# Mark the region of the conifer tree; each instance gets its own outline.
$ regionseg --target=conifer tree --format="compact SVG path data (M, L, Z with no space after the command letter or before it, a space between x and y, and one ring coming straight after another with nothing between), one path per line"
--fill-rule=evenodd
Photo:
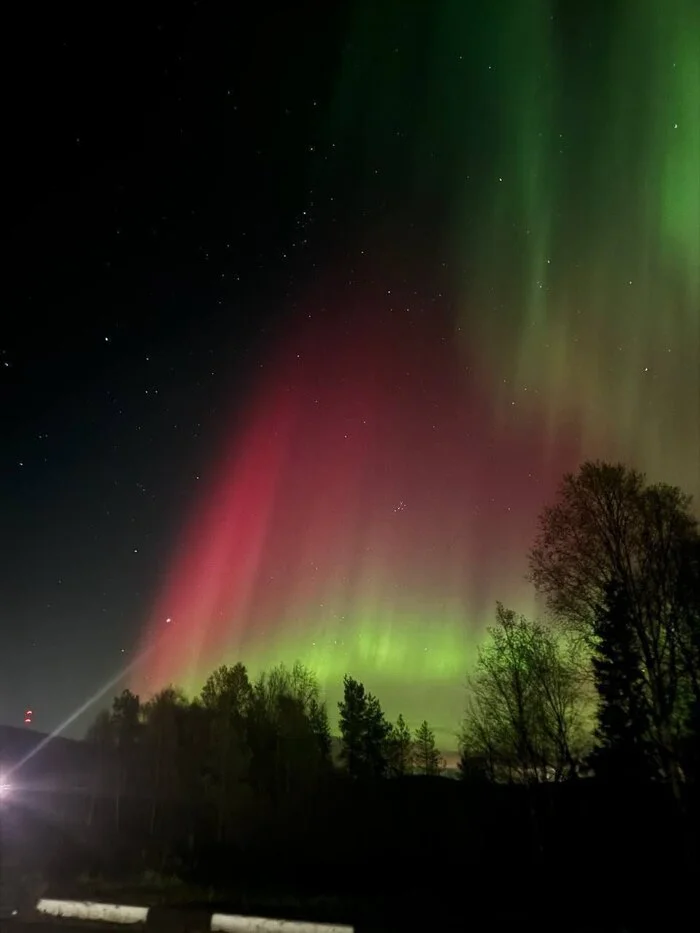
M401 714L399 714L396 722L392 727L390 738L390 770L393 776L400 777L410 774L413 770L413 756L414 746L412 734Z
M595 733L598 743L590 761L597 773L609 779L625 782L642 779L650 775L651 767L649 743L649 709L645 694L645 686L640 652L635 640L634 629L629 618L629 610L624 589L616 582L608 587L607 597L595 621L596 650L593 659L594 680L599 699L598 725Z
M424 720L416 731L414 741L413 762L415 771L420 774L434 776L439 775L445 768L445 762L436 746L435 737L426 720Z
M389 759L391 726L386 720L377 698L366 692L364 685L346 674L344 681L344 699L338 703L340 713L339 722L343 746L342 757L351 776L355 778L379 778L387 775Z

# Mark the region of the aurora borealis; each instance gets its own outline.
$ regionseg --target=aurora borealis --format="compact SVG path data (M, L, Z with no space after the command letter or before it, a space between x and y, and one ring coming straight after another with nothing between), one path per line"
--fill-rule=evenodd
M359 218L352 264L339 255L302 288L296 316L268 342L244 405L229 400L230 421L221 425L225 449L211 481L191 508L149 622L145 643L159 646L140 681L153 689L173 680L195 691L214 665L242 660L254 669L298 658L317 671L333 703L346 672L365 680L392 717L402 711L411 725L426 716L444 737L455 731L463 707L465 674L497 599L528 612L535 606L523 573L536 517L564 471L588 457L620 458L698 495L700 479L700 8L694 0L593 2L582 13L545 0L466 3L455 0L411 5L357 3L324 124L325 144L341 157L323 162L312 182L318 192L332 192L339 172L352 176Z
M549 485L574 452L562 442L562 458L554 468L542 457L543 439L514 418L509 438L495 425L489 405L444 334L449 322L429 319L419 330L397 316L374 315L361 299L348 313L353 323L340 338L312 323L261 379L260 395L209 493L198 506L156 614L171 621L157 656L154 680L163 683L175 669L191 688L218 661L244 657L255 666L303 658L329 686L340 684L345 670L358 670L391 693L411 679L410 712L429 704L451 711L460 697L466 659L473 649L476 626L465 624L465 611L483 625L502 586L503 567L511 570L510 596L524 571L522 540L532 532L532 504L544 477ZM447 732L450 719L435 723Z

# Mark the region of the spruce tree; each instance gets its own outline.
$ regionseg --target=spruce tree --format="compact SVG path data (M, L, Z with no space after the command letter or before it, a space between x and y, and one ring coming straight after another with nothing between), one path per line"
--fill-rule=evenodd
M418 774L437 776L445 769L445 763L440 752L436 747L435 736L425 719L415 732L413 760L415 770Z
M402 715L400 713L396 722L392 727L390 737L390 771L395 777L400 777L413 773L413 737Z
M314 697L309 701L308 716L311 731L316 741L322 761L329 764L331 760L332 740L326 705Z
M598 724L595 733L598 744L590 760L597 774L611 780L626 782L643 779L651 775L651 763L649 751L649 712L645 692L641 658L630 619L624 588L613 582L608 588L605 601L595 621L596 650L593 659L594 680L599 699Z
M342 740L342 755L349 773L354 778L380 778L386 776L389 760L391 726L386 720L377 698L366 692L363 684L347 675L344 679L344 698L339 703L339 722Z

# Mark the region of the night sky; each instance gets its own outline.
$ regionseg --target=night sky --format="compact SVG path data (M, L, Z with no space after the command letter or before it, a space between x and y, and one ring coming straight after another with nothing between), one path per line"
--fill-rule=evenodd
M393 718L401 710L412 726L426 716L444 737L455 731L464 701L464 678L496 599L526 612L538 609L523 575L537 515L564 471L591 457L619 458L698 495L700 488L700 10L695 0L598 0L588 3L360 0L346 4L266 4L241 16L220 3L73 6L13 21L10 56L14 77L6 122L6 298L0 342L1 450L0 721L19 725L29 706L37 729L52 730L88 704L68 731L75 735L123 683L146 695L172 681L194 692L216 664L242 659L253 669L299 658L317 671L334 704L345 672L365 680Z

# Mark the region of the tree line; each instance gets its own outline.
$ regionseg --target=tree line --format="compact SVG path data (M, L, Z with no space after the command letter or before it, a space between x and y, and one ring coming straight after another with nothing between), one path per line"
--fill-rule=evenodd
M690 499L674 486L648 483L643 475L623 465L590 462L563 479L557 500L542 513L537 537L529 555L531 580L544 605L542 620L530 620L499 604L467 682L465 715L458 732L460 774L466 784L553 785L592 777L610 784L660 784L683 809L698 778L700 712L700 538ZM401 715L393 724L362 683L348 675L338 707L338 741L332 738L328 712L315 675L299 662L289 669L281 665L252 680L242 663L214 670L195 699L170 686L144 702L127 690L94 723L87 734L100 764L92 813L121 826L125 801L138 797L148 813L139 826L153 837L167 836L176 821L192 847L203 834L222 843L232 840L253 814L275 815L318 798L334 780L364 785L416 775L439 776L446 766L427 720L412 732Z
M115 826L119 827L124 802L135 797L149 800L148 833L156 835L163 820L168 820L174 802L189 802L195 808L204 809L214 821L218 840L225 840L253 798L273 810L278 804L311 792L338 770L356 781L411 775L439 775L446 767L427 720L412 733L401 714L393 724L386 717L377 698L351 676L344 677L344 697L338 704L340 741L336 755L327 712L315 674L298 661L290 669L281 663L252 681L244 664L222 665L210 674L198 696L190 699L180 690L169 685L144 703L128 689L115 698L111 708L100 713L88 731L87 740L96 749L99 768L93 804L108 797Z

